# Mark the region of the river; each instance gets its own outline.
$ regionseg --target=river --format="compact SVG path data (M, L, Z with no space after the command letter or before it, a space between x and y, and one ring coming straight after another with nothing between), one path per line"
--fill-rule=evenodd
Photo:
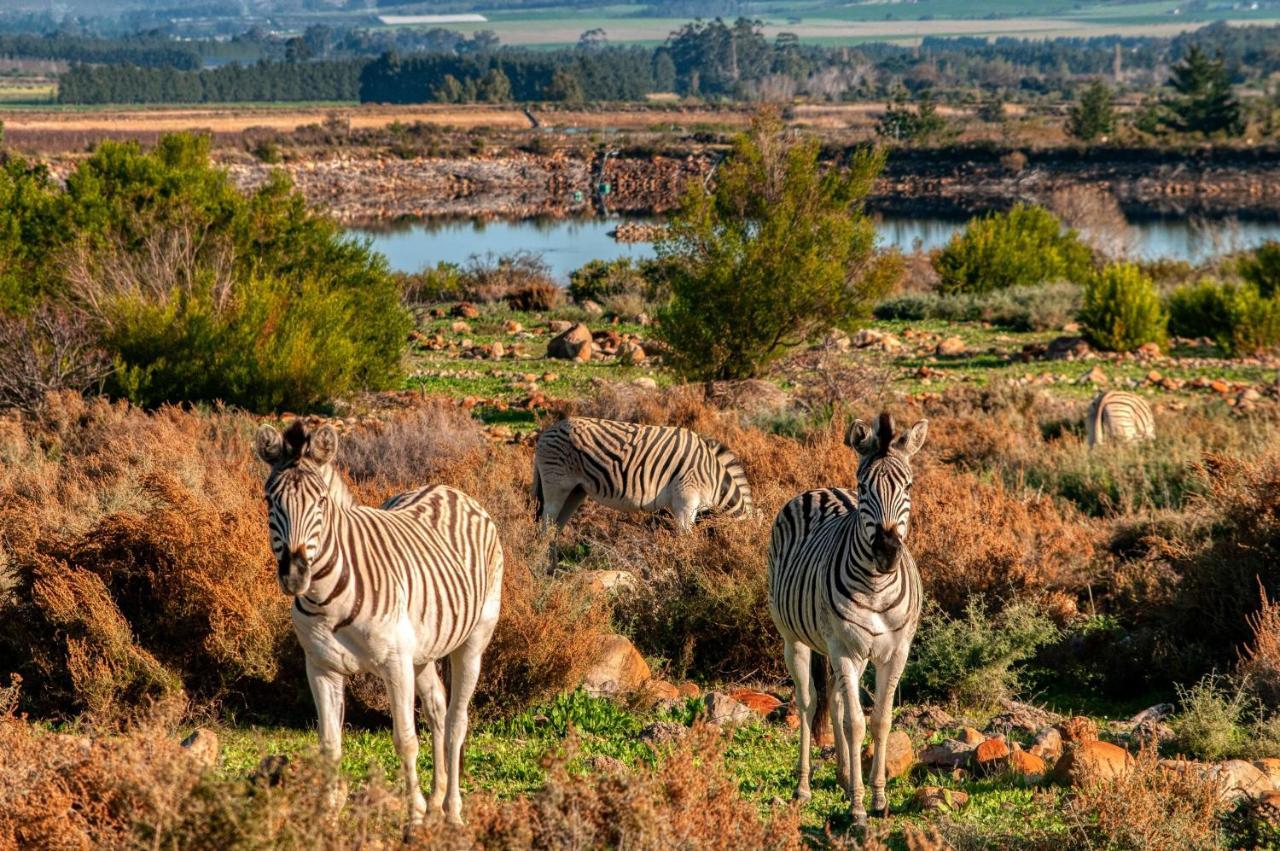
M352 231L370 238L374 249L384 254L394 270L414 272L442 261L463 264L473 256L498 255L527 251L541 254L555 278L566 281L570 272L592 259L645 258L653 256L653 246L645 243L628 244L617 242L609 235L619 219L534 219L517 221L421 221L372 230ZM1280 222L1234 221L1198 222L1184 219L1133 222L1129 226L1127 255L1135 259L1170 258L1198 263L1224 252L1254 247L1265 240L1280 240ZM945 219L883 217L879 222L880 244L910 251L919 248L927 251L945 244L965 222Z

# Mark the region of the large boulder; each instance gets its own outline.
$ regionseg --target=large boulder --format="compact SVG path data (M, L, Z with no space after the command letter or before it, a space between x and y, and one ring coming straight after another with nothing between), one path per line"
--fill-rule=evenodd
M989 738L977 745L973 755L973 763L982 773L990 773L1003 768L1010 754L1010 750L1006 742L999 738Z
M204 728L198 728L181 741L181 746L201 769L208 769L213 767L217 764L219 756L219 740L217 734L211 730Z
M1047 773L1047 765L1044 759L1034 754L1016 747L1010 753L1005 763L1006 770L1022 782L1028 784L1033 784L1041 782Z
M919 753L919 761L928 767L950 769L961 767L967 764L973 755L974 747L962 741L954 739L949 739L937 744L928 746Z
M554 338L548 343L547 356L550 358L585 361L590 360L593 346L592 334L586 325L578 322Z
M1265 774L1270 782L1273 788L1280 790L1280 759L1274 758L1264 758L1253 761L1253 765Z
M1113 744L1096 739L1073 745L1067 749L1054 767L1051 778L1057 782L1075 786L1079 786L1118 778L1130 771L1134 762L1132 756L1125 750Z
M902 777L906 775L916 763L916 755L909 737L905 732L895 730L890 732L886 745L886 779L892 779ZM875 754L874 739L867 744L863 754L863 762L864 771L869 777L871 762Z
M898 713L895 719L895 724L910 727L929 734L954 725L956 720L942 708L928 704L903 708Z
M1243 760L1235 759L1219 763L1210 773L1221 783L1223 798L1228 801L1235 802L1261 798L1263 794L1274 790L1274 786L1267 774L1253 764Z
M1056 760L1062 755L1063 747L1063 741L1061 733L1056 727L1050 726L1040 730L1035 736L1031 746L1029 752L1044 759L1052 761Z
M721 725L734 724L747 722L756 717L751 709L729 696L719 692L709 692L704 699L706 714L706 719L710 724Z
M620 635L610 635L601 643L583 680L583 687L589 693L596 696L623 694L633 692L651 679L651 673L648 665L629 639Z

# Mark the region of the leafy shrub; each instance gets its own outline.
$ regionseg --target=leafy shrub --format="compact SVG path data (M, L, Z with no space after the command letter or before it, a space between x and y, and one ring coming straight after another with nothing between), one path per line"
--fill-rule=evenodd
M1229 287L1211 279L1203 279L1197 282L1183 285L1171 291L1167 297L1168 327L1170 333L1179 337L1216 339L1231 328L1231 319Z
M1259 705L1239 683L1211 672L1190 688L1177 687L1179 710L1170 722L1176 737L1175 744L1181 753L1212 761L1231 758L1250 758L1273 757L1280 752L1280 725L1264 716Z
M1062 278L1080 283L1087 279L1091 264L1091 253L1072 229L1064 231L1058 219L1043 208L1019 204L1006 213L994 213L973 220L934 256L933 264L940 277L939 289L943 292L982 293L1014 286L1028 286Z
M1260 609L1247 617L1253 635L1238 666L1240 675L1250 691L1272 710L1280 709L1280 602L1269 599L1265 589L1259 584L1261 603Z
M1145 343L1165 343L1167 321L1153 282L1132 263L1110 264L1090 278L1085 288L1081 319L1087 335L1095 345L1108 350L1122 352L1132 351Z
M491 253L484 255L473 255L464 266L461 273L462 288L467 298L477 301L489 303L501 301L516 293L534 287L545 293L551 289L560 292L550 274L550 268L539 253L526 251L518 251L510 254L498 255Z
M570 274L568 293L573 301L579 303L590 300L603 304L610 296L631 295L645 296L649 288L648 283L641 268L628 256L610 261L595 258Z
M1235 288L1228 301L1230 320L1230 334L1219 338L1218 344L1232 355L1251 355L1273 348L1280 343L1280 293L1265 298L1253 285L1246 284Z
M1238 261L1237 269L1240 276L1255 287L1263 298L1270 298L1280 290L1280 241L1266 241L1252 252L1241 257Z
M946 321L984 321L1018 331L1039 331L1061 328L1074 319L1081 305L1081 289L1076 285L1066 281L1031 287L1020 287L980 294L948 293L929 293L899 296L880 303L874 310L875 318L909 320L936 319Z
M1252 283L1220 283L1206 280L1173 290L1169 297L1170 329L1180 336L1212 338L1229 356L1255 354L1280 344L1280 293L1265 298Z
M968 603L963 617L952 618L932 608L922 620L904 676L904 685L915 697L943 699L960 706L989 706L1008 695L1018 687L1017 664L1033 657L1038 649L1057 638L1057 628L1037 607L1028 602L1014 602L994 616L986 613L978 599L974 598Z
M467 296L461 268L457 264L441 261L433 268L427 268L415 273L397 273L395 277L399 284L403 301L408 304L417 305L443 301L461 300Z

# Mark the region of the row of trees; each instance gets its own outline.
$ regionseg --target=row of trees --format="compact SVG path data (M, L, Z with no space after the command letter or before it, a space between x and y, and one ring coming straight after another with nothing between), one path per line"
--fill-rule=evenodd
M201 67L200 53L193 47L156 33L141 33L119 39L82 37L58 33L46 34L22 34L0 35L0 56L27 59L58 60L77 63L125 63L148 67L170 67L180 69L195 69Z
M366 62L362 60L307 63L260 63L245 66L233 65L196 71L182 71L169 67L147 68L130 65L75 65L59 79L58 102L66 104L148 103L207 103L320 100L331 101L352 101L359 96L361 71Z

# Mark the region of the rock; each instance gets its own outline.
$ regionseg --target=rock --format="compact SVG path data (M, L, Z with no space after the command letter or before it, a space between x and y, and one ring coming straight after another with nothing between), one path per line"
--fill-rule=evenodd
M1094 365L1090 371L1081 376L1078 382L1084 384L1089 383L1097 385L1103 385L1107 384L1109 380L1105 372L1099 365Z
M508 334L516 334L523 331L523 325L516 321L508 319L503 322L503 331Z
M701 689L696 683L690 682L685 682L678 685L677 689L681 697L699 697L701 694Z
M1092 351L1087 341L1078 336L1063 336L1052 339L1047 345L1045 355L1049 360L1073 360L1085 357Z
M1045 760L1039 756L1016 747L1009 755L1005 763L1006 769L1026 784L1033 784L1041 782L1047 773L1047 765Z
M583 572L583 576L592 590L598 593L631 591L636 588L636 577L628 571L618 570L592 570Z
M219 740L217 734L211 730L204 728L198 728L181 741L181 747L185 749L191 758L203 769L209 769L217 764L219 756Z
M1001 699L1003 711L992 718L986 728L988 733L1008 734L1013 731L1034 734L1046 725L1058 720L1058 716L1031 705L1007 699Z
M935 351L936 355L942 357L949 357L961 355L965 353L967 347L963 339L958 336L952 336L944 339L937 344Z
M554 335L560 334L568 330L576 324L565 320L552 320L548 322L549 332Z
M1074 716L1055 725L1061 736L1063 741L1067 743L1082 743L1096 740L1098 736L1098 726L1096 722L1086 716Z
M1211 770L1211 774L1222 784L1224 800L1235 802L1247 799L1257 799L1267 792L1276 791L1267 774L1256 766L1244 760L1235 759L1222 762Z
M463 301L454 306L451 311L452 316L463 319L470 319L478 317L480 313L479 309L472 303Z
M740 723L749 721L755 717L752 710L725 694L718 692L709 692L704 699L707 721L712 724L721 725Z
M667 681L658 679L652 679L643 685L642 689L646 696L655 703L680 701L681 697L679 690L675 685Z
M1253 765L1266 775L1273 788L1280 790L1280 759L1274 758L1264 758L1253 761Z
M1172 714L1174 710L1174 706L1169 703L1160 703L1147 708L1132 716L1129 722L1135 726L1149 720L1154 721L1163 721Z
M1056 760L1061 756L1063 749L1063 742L1061 734L1057 728L1052 726L1042 729L1037 733L1029 750L1032 754L1048 760Z
M1153 746L1158 747L1163 744L1173 741L1175 734L1169 725L1159 721L1148 719L1134 726L1128 735L1130 741L1140 746Z
M838 329L832 329L828 334L821 345L825 349L840 352L848 352L852 346L852 342L848 334Z
M594 755L588 761L589 766L594 772L608 774L626 772L626 765L620 759L606 755Z
M930 733L953 726L955 722L951 715L944 710L936 706L926 704L904 708L897 715L895 723Z
M506 353L503 344L499 341L494 341L489 348L489 355L493 360L501 359Z
M916 763L916 756L910 738L905 732L894 730L888 736L886 748L886 779L892 779L905 776ZM863 766L869 777L871 761L874 756L874 741L870 741L863 752Z
M286 756L280 755L269 755L262 758L258 765L248 776L249 781L253 783L273 787L280 785L284 779L291 760Z
M999 738L990 738L980 743L974 750L973 762L981 771L990 772L1005 765L1005 760L1010 756L1010 750L1006 742Z
M1209 385L1209 389L1220 395L1226 395L1230 390L1230 386L1224 381L1220 379L1213 379Z
M604 315L604 310L601 304L589 299L582 302L580 306L584 312L593 317L600 317Z
M645 376L644 376L633 379L631 383L634 386L649 390L656 390L658 385L655 379Z
M1257 801L1255 810L1257 817L1273 827L1280 824L1280 791L1265 792Z
M1134 760L1127 751L1113 744L1095 739L1078 744L1067 749L1054 767L1051 777L1057 782L1077 786L1098 781L1115 779L1130 770Z
M650 670L648 665L629 639L620 635L610 635L602 642L583 680L584 690L595 696L630 693L650 679Z
M453 322L450 327L451 332L457 334L465 334L470 333L471 329L470 324L461 320Z
M1154 342L1147 342L1139 346L1136 352L1140 357L1152 358L1161 356L1161 350L1158 344Z
M918 788L912 799L917 807L925 811L937 811L948 812L960 809L966 806L969 800L969 795L965 791L948 789L936 786L925 786Z
M642 363L648 358L644 348L639 344L631 341L627 341L618 346L617 355L622 364L630 366Z
M676 741L684 737L688 729L679 723L668 721L656 721L645 726L640 732L639 736L640 740L650 742L656 745L661 745Z
M976 747L987 739L982 733L971 727L962 728L959 736L959 740L972 747Z
M1261 400L1262 396L1260 392L1253 388L1246 388L1237 395L1237 404L1251 403L1255 403Z
M551 358L582 361L589 360L592 352L592 336L586 325L578 323L552 339L548 345L547 356Z
M859 348L868 347L879 343L885 337L885 333L868 328L863 328L858 331L851 340L852 345Z
M745 706L761 718L766 718L782 705L782 701L772 695L766 693L744 689L729 693L730 698Z
M1150 370L1147 374L1145 380L1149 383L1155 385L1160 385L1165 377L1157 370Z
M949 739L941 743L926 747L919 753L919 762L929 767L950 769L960 767L968 763L974 751L974 747L962 741Z
M1081 330L1081 325L1077 322L1067 322L1061 329L1065 334L1072 335L1078 335Z

